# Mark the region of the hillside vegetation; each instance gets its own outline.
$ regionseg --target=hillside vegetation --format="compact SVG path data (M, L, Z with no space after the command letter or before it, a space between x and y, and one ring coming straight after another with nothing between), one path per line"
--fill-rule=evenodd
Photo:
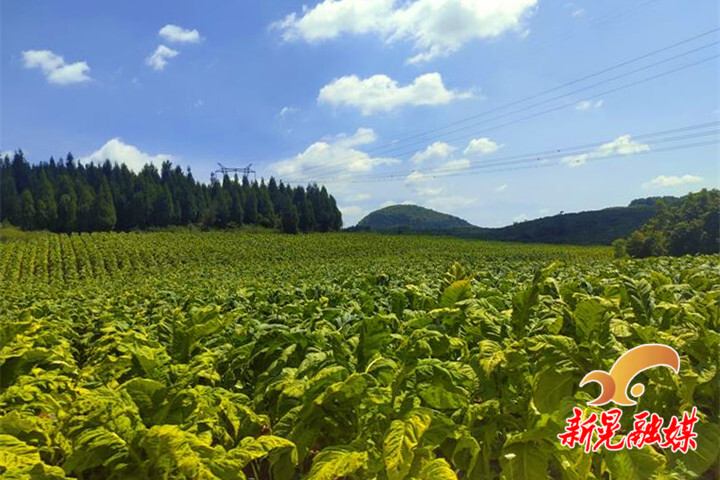
M474 226L460 218L415 205L392 205L375 211L364 217L357 225L361 229L365 228L378 231L414 231L460 229Z
M444 235L483 240L541 243L589 245L609 245L615 240L629 235L648 221L657 213L656 199L638 199L626 207L614 207L593 211L561 214L523 222L499 228L485 228L475 226L459 218L414 205L397 205L374 211L362 219L357 226L349 229L351 231L371 231L385 233L418 233Z
M702 253L710 254L720 252L720 190L702 190L701 192L690 194L682 198L682 202L674 202L669 205L661 201L658 214L638 230L632 233L627 240L627 252L634 257L642 257L668 255L677 256Z

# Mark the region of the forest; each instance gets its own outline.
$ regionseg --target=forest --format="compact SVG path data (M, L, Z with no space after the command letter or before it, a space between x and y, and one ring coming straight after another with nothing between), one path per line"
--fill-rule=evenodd
M209 185L196 181L189 167L186 171L165 161L159 170L149 163L137 174L124 165L114 164L107 160L99 166L93 163L84 166L69 153L65 159L30 164L19 149L11 158L7 154L0 163L0 221L7 221L26 230L46 230L55 232L127 231L175 225L197 224L207 228L220 228L251 225L280 229L286 233L338 231L342 226L342 217L335 200L325 188L312 184L305 187L287 185L271 177L267 183L262 179L258 182L225 175L222 179L213 178Z
M689 194L676 201L669 204L662 200L658 202L658 212L656 216L634 232L621 244L620 248L625 248L632 257L675 256L702 254L712 254L720 252L720 191L704 189L698 192Z

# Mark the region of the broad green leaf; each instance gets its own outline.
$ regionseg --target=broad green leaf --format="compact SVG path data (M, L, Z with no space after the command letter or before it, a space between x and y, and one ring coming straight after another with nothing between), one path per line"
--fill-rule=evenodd
M470 279L466 279L454 282L445 289L442 294L440 300L440 307L449 307L462 300L472 298L472 291Z
M305 480L334 480L357 472L367 468L368 464L368 456L367 452L354 451L343 447L329 447L317 454L313 461L310 471L305 478Z
M385 437L382 450L386 473L389 480L400 480L405 478L411 469L415 449L419 444L423 435L430 425L432 420L431 412L424 410L414 410L407 415L404 420L393 420Z
M220 448L213 448L205 441L196 436L184 431L173 425L162 425L149 428L142 441L142 446L147 456L148 477L163 478L177 476L181 478L224 479L244 480L245 476L241 471L242 463L230 457L225 459L224 451Z
M548 467L549 457L545 450L533 442L525 442L514 444L503 448L501 454L500 463L502 468L502 472L501 476L502 480L546 480L548 477Z
M641 480L646 479L651 475L659 472L664 469L666 462L665 457L649 446L645 446L641 449L624 449L616 451L603 451L603 456L612 480Z
M477 463L482 461L479 457L481 448L477 440L468 434L464 432L458 440L452 454L452 460L453 464L462 470L465 474L463 478L474 480L479 480L481 477L481 468Z
M696 441L697 445L696 450L689 450L686 454L679 451L673 452L668 449L666 453L673 467L679 462L683 463L685 469L700 477L716 462L720 453L720 425L700 421L694 426L694 430L697 435Z
M41 459L38 450L34 447L30 446L14 437L10 435L0 434L0 478L17 479L58 480L67 478L60 467L46 465Z
M436 459L427 463L422 469L420 473L419 480L457 480L457 476L445 459Z
M274 452L281 450L285 450L290 460L297 464L297 453L295 446L292 442L280 437L267 435L256 438L250 437L243 438L239 446L227 452L227 458L238 461L242 469L251 461L263 458Z
M533 389L533 401L538 410L542 413L553 413L557 408L563 398L572 395L573 388L577 383L575 377L569 373L559 373L547 367L535 375Z
M556 450L554 456L560 470L561 480L587 480L595 478L591 473L593 456L594 455L585 453L582 447L572 449Z
M72 453L67 459L63 467L65 471L78 474L100 466L104 466L113 469L126 462L130 451L130 447L125 440L116 433L101 427L83 430L76 438L73 447Z
M608 337L610 327L609 314L614 305L608 300L596 297L592 297L579 301L573 313L576 329L579 339L584 341L593 340L600 342L605 342Z

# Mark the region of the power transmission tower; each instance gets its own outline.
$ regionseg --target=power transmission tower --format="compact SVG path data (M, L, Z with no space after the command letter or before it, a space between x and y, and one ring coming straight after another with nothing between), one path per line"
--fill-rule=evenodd
M240 174L244 177L248 177L251 173L253 176L253 180L256 180L256 171L251 169L253 164L249 164L245 167L226 167L218 162L220 168L214 171L213 174L220 173L222 177L227 174Z

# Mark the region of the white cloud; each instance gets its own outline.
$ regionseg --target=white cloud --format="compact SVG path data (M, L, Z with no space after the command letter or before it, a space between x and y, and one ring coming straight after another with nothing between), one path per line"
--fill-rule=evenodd
M436 169L427 171L427 174L417 170L414 170L406 176L404 182L406 186L414 187L415 191L419 191L419 187L415 187L412 185L435 179L441 177L453 174L457 171L471 167L471 161L467 159L455 159L445 163Z
M177 25L167 24L159 30L159 35L169 42L182 43L199 43L202 39L197 29L185 29Z
M152 164L158 167L166 160L172 161L174 157L169 154L165 154L151 155L141 151L136 147L132 145L124 143L120 138L116 137L111 139L96 151L86 156L79 159L82 163L96 162L94 163L103 163L106 159L119 164L124 164L131 170L138 172L147 164Z
M332 142L338 146L345 148L350 148L370 144L378 140L373 128L359 127L354 134L350 135L345 134L341 134L333 138Z
M4 159L6 156L10 158L11 159L15 158L14 157L15 152L10 150L6 150L8 151L4 151L0 152L0 159Z
M434 142L422 151L416 153L410 158L413 163L419 164L429 160L441 159L445 159L457 148L444 142Z
M427 187L429 188L419 188L415 190L415 193L420 196L436 196L442 193L445 190L441 187L433 188Z
M519 214L513 218L513 222L516 223L527 221L530 218L525 214Z
M458 170L465 169L470 167L471 163L468 159L455 159L457 160L452 160L444 164L442 168L444 170Z
M502 184L495 188L495 191L498 192L504 192L508 187L508 185L506 184Z
M334 80L319 91L318 102L323 104L352 106L359 109L363 115L368 115L378 112L388 112L404 106L435 105L446 104L455 100L469 98L473 96L472 92L459 92L446 89L440 73L427 73L414 79L412 83L405 86L399 86L398 82L385 75L379 74L363 79L355 75L345 76Z
M293 107L289 106L284 106L280 111L278 114L279 117L283 118L289 115L297 112L297 109Z
M458 208L468 207L476 202L476 199L462 196L446 196L433 198L425 203L431 208L439 210L450 210Z
M398 163L398 159L382 157L373 157L362 151L355 148L375 141L376 136L373 130L369 128L360 128L352 135L343 135L313 143L304 151L294 157L271 164L269 168L280 176L291 177L293 181L310 180L316 178L344 178L356 173L367 172L380 165L386 165Z
M204 104L204 102L201 98L194 103L194 107L199 108L203 106Z
M610 142L604 144L597 149L599 156L607 156L611 154L620 154L625 155L637 153L650 150L650 147L646 144L633 141L630 135L623 135Z
M599 108L603 105L604 101L602 99L595 101L591 101L587 100L579 102L575 107L576 110L581 111L587 111L587 110Z
M90 68L86 62L82 61L69 64L65 62L63 57L54 53L49 50L29 50L23 52L23 57L24 67L29 69L34 68L40 69L45 75L48 82L60 85L65 85L90 81L91 79L87 74Z
M338 207L341 212L344 216L358 216L362 214L364 210L360 206L350 205L348 206L340 206Z
M367 200L371 198L370 194L361 193L346 198L347 201L354 202L359 202Z
M406 187L408 187L415 195L423 197L434 196L440 195L444 190L444 188L439 186L423 186L423 183L433 179L433 174L426 175L418 171L413 171L406 177L404 182Z
M162 71L167 64L168 60L177 56L179 52L168 47L164 45L159 45L155 51L146 59L146 64L154 69L158 71Z
M405 179L405 185L410 184L422 182L427 181L430 177L416 170L413 170Z
M623 135L610 142L604 144L590 152L563 157L561 162L572 167L576 167L585 163L590 159L601 158L613 155L629 155L651 150L648 145L632 140L631 135Z
M590 154L580 154L576 155L567 156L562 158L561 162L569 166L574 167L579 166L587 162L590 157Z
M674 176L660 175L649 181L643 184L643 188L662 188L675 187L684 185L701 183L704 179L703 177L688 174L680 176Z
M574 18L578 18L582 17L585 13L585 9L581 8L579 8L572 11L571 16Z
M541 215L545 216L550 213L550 209L548 208L543 208L538 210L538 214Z
M471 139L463 153L466 155L484 155L494 153L502 146L486 137L481 137L483 138Z
M450 54L472 40L493 38L509 31L523 33L525 21L533 12L538 0L421 0L411 1L389 0L325 0L311 8L303 8L302 14L291 13L281 20L272 24L271 28L279 29L285 41L301 39L311 43L331 39L343 34L375 34L388 43L399 41L409 41L419 53L408 59L408 63L419 63Z

